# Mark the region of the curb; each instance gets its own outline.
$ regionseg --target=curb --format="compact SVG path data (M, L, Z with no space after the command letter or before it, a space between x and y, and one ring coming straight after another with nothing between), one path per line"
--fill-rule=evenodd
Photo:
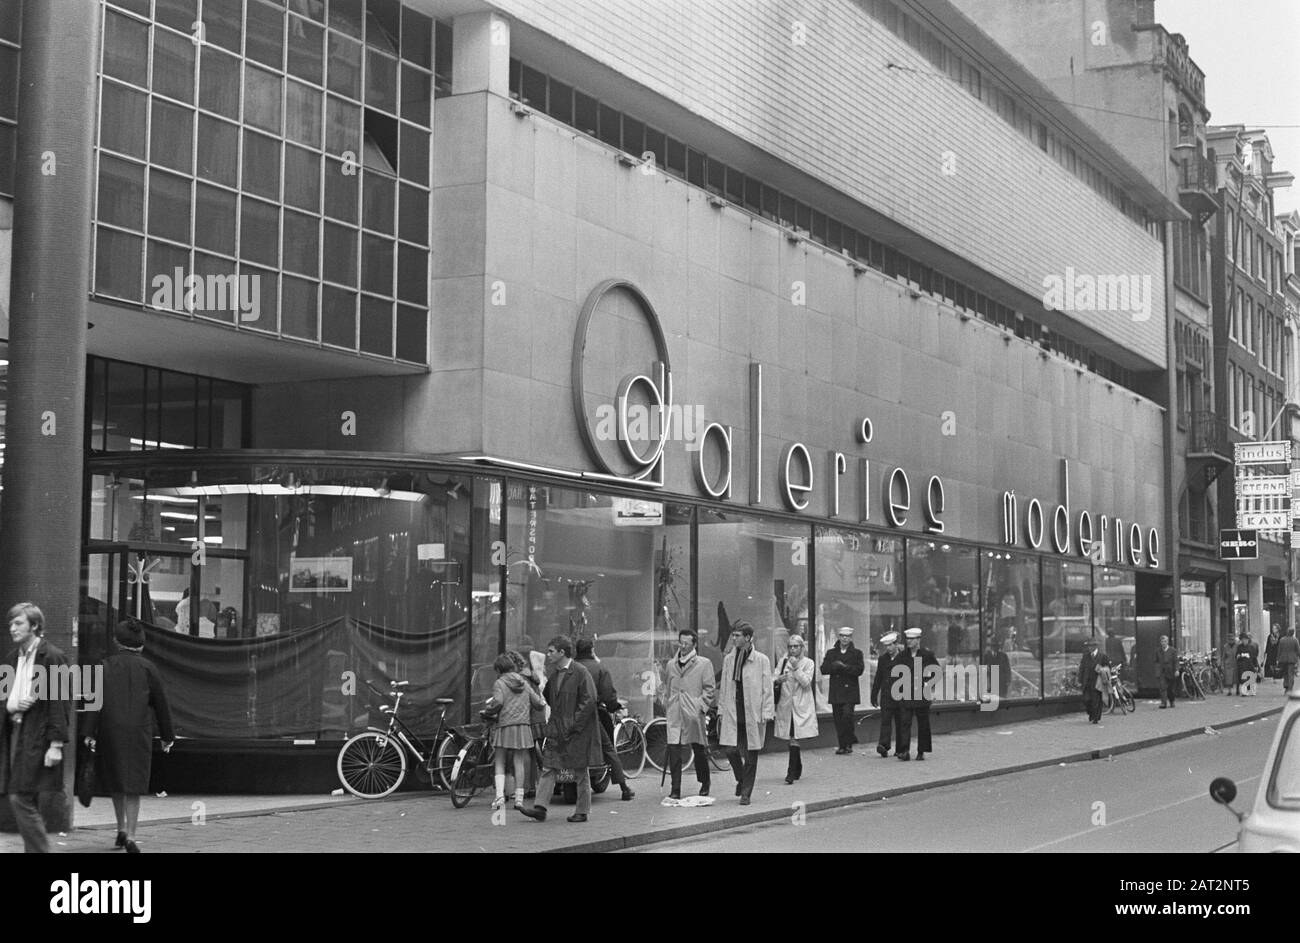
M903 787L807 803L803 808L806 813L828 811L949 786L1051 766L1094 760L1136 751L1203 734L1205 726L1121 744L1106 749L1075 753ZM556 848L545 849L545 853L602 853L619 851L691 837L787 819L791 810L783 809L774 811L758 812L658 831L598 840ZM1215 729L1226 729L1281 713L1283 706L1215 725Z

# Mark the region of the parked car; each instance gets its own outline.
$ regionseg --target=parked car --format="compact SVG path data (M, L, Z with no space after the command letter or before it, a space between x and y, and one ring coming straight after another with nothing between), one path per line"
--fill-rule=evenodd
M1247 813L1239 812L1230 805L1237 795L1236 783L1226 777L1216 778L1210 785L1210 796L1234 813L1241 824L1236 850L1240 852L1300 852L1300 686L1296 686L1287 698L1252 807Z

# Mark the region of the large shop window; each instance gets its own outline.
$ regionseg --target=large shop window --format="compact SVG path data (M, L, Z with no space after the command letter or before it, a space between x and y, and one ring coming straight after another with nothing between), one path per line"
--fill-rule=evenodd
M7 392L9 365L7 343L0 342L0 503L3 499L3 475L5 460L5 436L7 401Z
M921 627L921 646L934 652L943 671L932 688L934 703L976 701L986 692L980 686L979 664L990 662L981 658L980 631L980 592L978 552L972 548L955 546L934 540L914 539L908 541L908 627Z
M207 469L173 466L92 474L89 545L81 619L83 655L106 652L113 622L124 613L136 614L150 626L148 649L168 682L179 731L189 737L343 737L373 722L376 706L366 681L383 690L388 679L410 680L407 721L420 729L436 724L435 697L455 697L450 719L465 721L470 629L469 554L472 480L419 472L283 465Z
M1042 697L1042 632L1040 620L1040 588L1039 559L1032 555L1003 550L986 551L984 573L984 625L999 672L999 684L1003 673L1008 675L1003 696L1010 699Z
M594 494L590 492L509 482L507 504L505 647L525 653L544 649L554 636L592 637L595 654L609 670L617 692L633 712L647 719L663 711L657 700L661 666L676 648L678 630L691 626L691 508L675 504ZM725 638L701 612L700 650L720 671ZM487 646L476 655L474 696L490 691L489 670L497 649Z
M1047 558L1043 560L1043 603L1044 691L1046 696L1060 696L1076 692L1077 669L1084 650L1084 643L1092 637L1092 567L1086 563ZM1125 650L1119 636L1112 633L1108 635L1103 649L1115 665L1122 665L1126 662Z

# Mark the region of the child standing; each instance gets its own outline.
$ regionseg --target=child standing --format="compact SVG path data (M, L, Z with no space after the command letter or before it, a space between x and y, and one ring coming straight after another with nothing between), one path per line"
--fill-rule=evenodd
M544 699L524 678L516 669L516 662L505 653L496 658L493 666L498 675L494 685L491 703L501 707L497 722L491 733L491 742L495 750L495 778L496 798L493 804L494 809L504 807L505 801L506 764L508 756L512 763L515 783L514 798L516 808L522 807L527 757L535 743L531 722L532 711L545 705Z

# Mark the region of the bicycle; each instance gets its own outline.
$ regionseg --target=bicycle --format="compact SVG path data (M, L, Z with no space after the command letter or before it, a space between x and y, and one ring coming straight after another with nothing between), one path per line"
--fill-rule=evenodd
M668 768L668 730L666 717L657 717L644 728L646 747L646 758L655 769L662 772ZM706 721L706 755L713 769L718 772L725 772L731 768L724 748L719 745L717 733L717 714L711 712Z
M1135 699L1121 678L1122 671L1117 668L1110 673L1110 708L1109 713L1113 713L1117 706L1122 715L1136 711Z
M414 758L418 774L450 791L453 781L452 770L459 752L468 736L464 731L448 726L445 719L446 707L456 702L451 698L436 698L433 703L441 708L438 729L432 742L428 745L401 720L398 712L408 681L390 681L394 704L382 704L378 710L390 716L387 728L372 726L348 739L340 749L336 762L337 774L345 789L356 797L370 799L388 796L400 787L408 771L408 756ZM382 698L386 696L366 680L365 685Z
M1206 695L1198 682L1188 660L1184 657L1179 659L1178 680L1182 696L1188 700L1204 700Z
M613 744L626 778L637 778L643 770L647 757L647 749L645 733L639 719L628 714L616 722L613 734Z
M454 808L459 809L464 808L478 791L494 785L495 767L495 749L491 743L489 734L490 724L484 723L482 732L469 736L457 755L451 771L452 780L451 801Z

